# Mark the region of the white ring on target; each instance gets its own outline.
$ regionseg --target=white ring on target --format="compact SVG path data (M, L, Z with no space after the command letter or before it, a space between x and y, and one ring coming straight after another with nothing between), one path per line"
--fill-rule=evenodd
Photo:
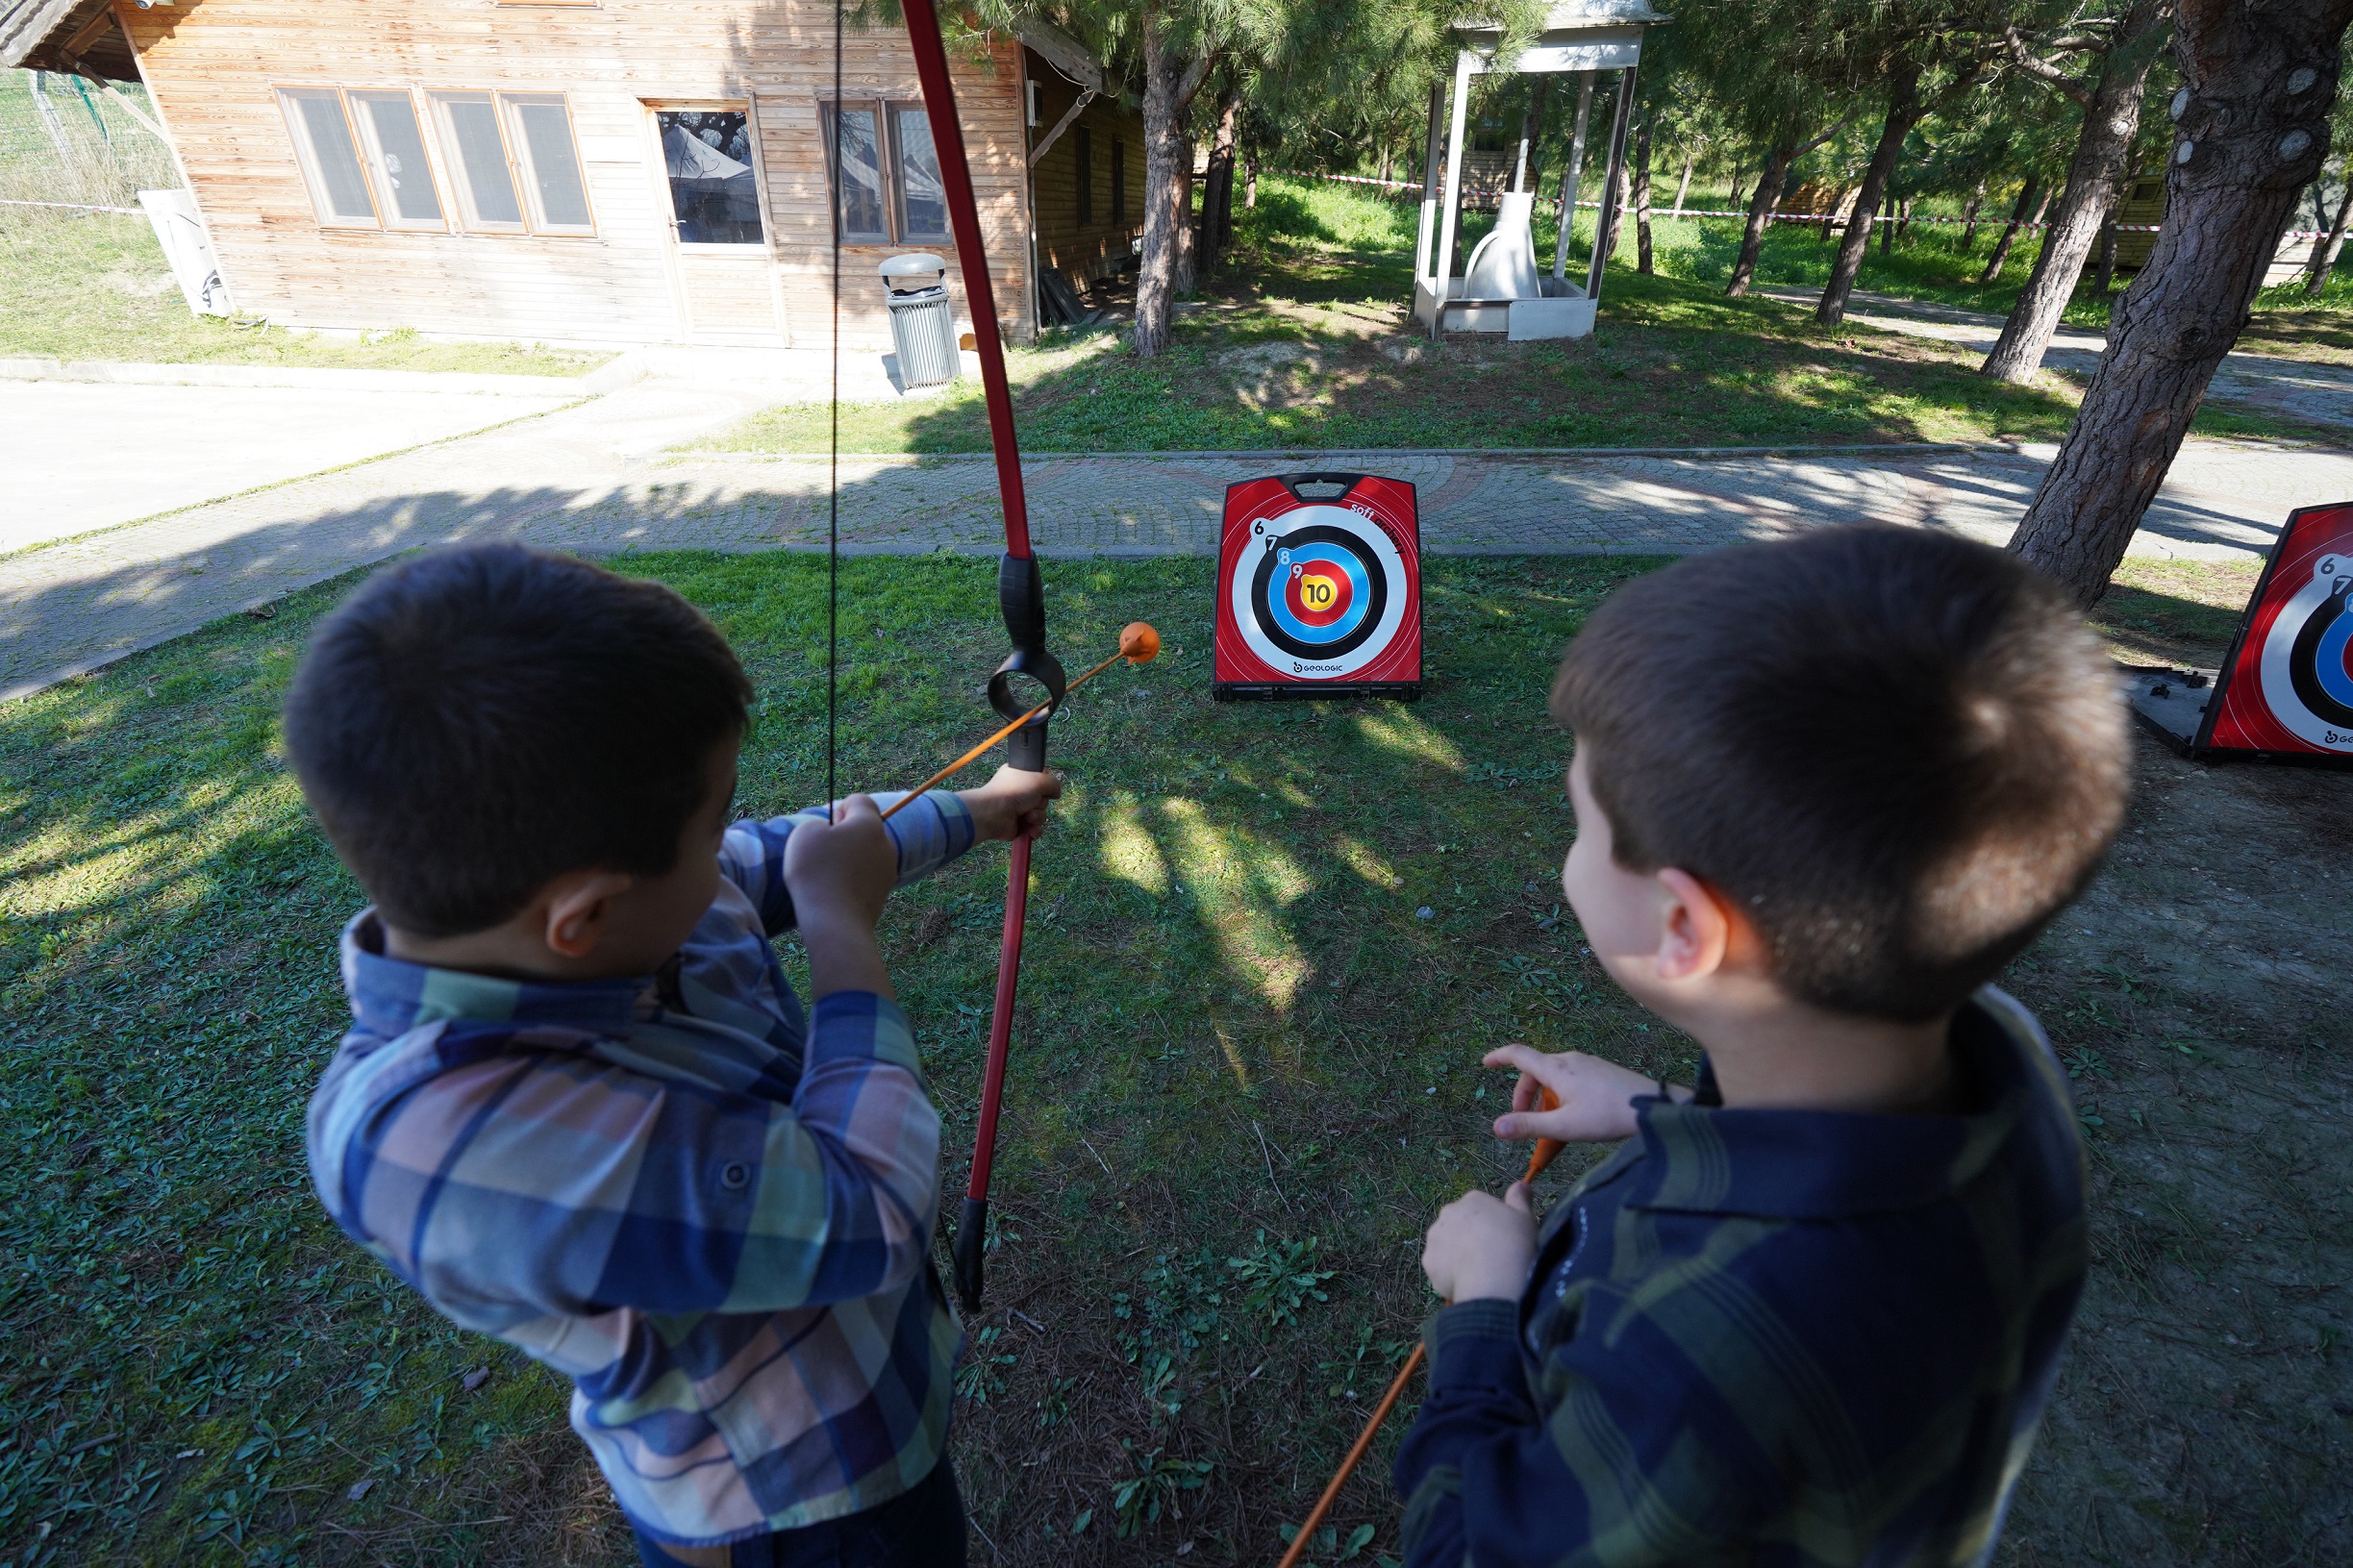
M2297 637L2313 615L2331 598L2337 577L2346 568L2345 559L2332 554L2316 563L2311 580L2281 610L2266 635L2261 655L2260 673L2262 691L2271 713L2284 727L2313 745L2334 752L2353 753L2353 735L2312 712L2295 691L2291 669L2292 648Z
M1246 647L1271 668L1306 680L1342 679L1379 659L1389 650L1404 621L1408 585L1404 561L1388 533L1377 521L1351 509L1327 504L1309 506L1282 513L1275 519L1254 519L1251 541L1235 564L1230 590L1233 617ZM1281 648L1265 635L1257 614L1252 588L1269 537L1285 536L1318 524L1346 532L1363 549L1367 569L1383 574L1386 591L1383 616L1372 633L1351 652L1329 660L1305 659Z

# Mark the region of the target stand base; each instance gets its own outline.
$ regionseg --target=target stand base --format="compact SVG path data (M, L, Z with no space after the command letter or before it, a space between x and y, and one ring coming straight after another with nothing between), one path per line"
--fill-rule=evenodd
M1238 483L1227 489L1215 593L1215 648L1211 693L1217 702L1372 698L1414 702L1420 693L1423 673L1417 497L1411 483L1357 473L1302 473Z
M2353 757L2322 753L2202 745L2198 737L2215 696L2219 670L2171 667L2127 667L2122 671L2125 695L2137 723L2177 755L2198 762L2255 761L2353 771Z
M1370 698L1413 702L1417 701L1422 691L1419 683L1324 683L1312 685L1293 683L1234 683L1214 682L1212 688L1213 699L1219 702L1310 700L1330 700L1345 698Z

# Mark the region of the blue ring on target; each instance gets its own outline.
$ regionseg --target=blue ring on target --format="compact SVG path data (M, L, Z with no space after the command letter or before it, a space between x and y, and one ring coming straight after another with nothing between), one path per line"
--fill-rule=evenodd
M1296 548L1277 549L1276 567L1266 598L1266 610L1275 626L1297 640L1311 644L1325 644L1339 641L1356 629L1364 617L1371 600L1369 578L1360 558L1354 553L1327 543L1314 542ZM1319 626L1301 621L1290 611L1287 590L1289 566L1321 564L1336 566L1348 579L1351 592L1349 607L1338 619Z
M1303 660L1338 660L1355 651L1381 626L1391 586L1377 559L1367 559L1364 543L1345 529L1317 523L1287 535L1267 536L1247 600L1255 622L1269 641L1288 654ZM1278 560L1289 554L1283 567L1287 580L1289 561L1299 559L1315 550L1315 559L1341 565L1349 573L1352 594L1347 629L1305 627L1289 614L1275 578Z
M2348 652L2353 650L2353 614L2345 614L2340 605L2339 612L2320 634L2314 650L2314 677L2320 689L2337 703L2353 709L2353 670L2348 670Z

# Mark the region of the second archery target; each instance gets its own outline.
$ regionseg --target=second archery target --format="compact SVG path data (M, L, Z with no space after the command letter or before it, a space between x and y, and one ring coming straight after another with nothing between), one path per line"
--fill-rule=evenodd
M2141 720L2175 748L2194 757L2247 756L2353 767L2353 503L2302 509L2290 514L2279 536L2228 656L2218 670L2142 669L2130 672L2131 700Z
M1232 485L1227 491L1217 580L1214 693L1218 700L1373 695L1412 700L1418 697L1422 676L1417 508L1411 483L1357 474L1300 474Z

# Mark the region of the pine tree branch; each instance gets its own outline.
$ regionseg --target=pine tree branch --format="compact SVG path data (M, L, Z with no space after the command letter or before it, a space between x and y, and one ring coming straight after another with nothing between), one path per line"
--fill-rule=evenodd
M2026 75L2053 87L2078 106L2089 108L2091 90L2084 82L2034 54L2015 26L2004 28L2004 40L2013 62Z

